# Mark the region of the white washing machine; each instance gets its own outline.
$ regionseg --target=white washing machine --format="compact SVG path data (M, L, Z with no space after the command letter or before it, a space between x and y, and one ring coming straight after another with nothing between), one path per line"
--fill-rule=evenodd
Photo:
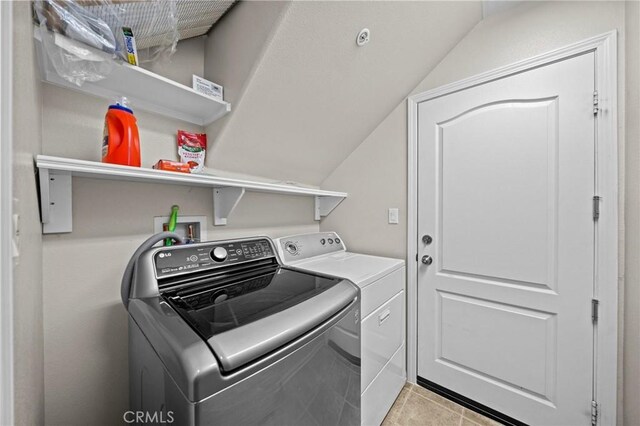
M361 354L361 416L362 424L367 426L380 425L405 383L406 377L405 265L403 260L348 252L342 239L334 231L282 237L274 241L283 264L296 269L347 279L359 287L361 298L361 347L352 352ZM332 339L339 341L353 341L347 337L358 330L336 329Z

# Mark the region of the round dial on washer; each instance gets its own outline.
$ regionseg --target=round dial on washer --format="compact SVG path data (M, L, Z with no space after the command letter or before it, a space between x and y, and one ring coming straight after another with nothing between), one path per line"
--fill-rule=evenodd
M329 244L333 244L334 242L335 241L331 238L328 238L328 240Z
M340 240L341 241L339 238L335 238L335 242L336 244L340 244Z
M227 250L223 247L215 247L210 253L211 258L215 261L220 262L224 261L227 257Z
M320 243L323 245L327 244L326 243L326 241L324 238L320 240Z

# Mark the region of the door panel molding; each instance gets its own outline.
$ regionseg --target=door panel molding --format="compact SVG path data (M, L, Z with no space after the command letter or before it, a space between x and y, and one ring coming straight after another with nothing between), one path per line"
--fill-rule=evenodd
M556 385L555 380L555 369L557 357L557 321L556 314L507 303L498 302L461 294L452 293L438 290L437 317L436 361L449 367L492 383L501 387L507 387L512 391L555 408ZM510 358L523 362L530 367L524 369L516 368L509 377L501 377L489 370L495 369L496 365L489 365L483 368L479 365L472 365L477 359L464 347L460 347L460 341L469 342L477 350L494 352L496 356L491 360L497 360L500 353L508 348L515 351ZM515 321L528 322L530 333L542 335L546 343L545 347L525 346L514 347L508 335L514 331L510 324ZM452 317L470 316L464 326L464 335L460 329L443 330L443 324L447 323L447 316ZM477 318L483 315L490 315L496 318L491 330L479 328ZM497 334L507 337L506 341L495 342L490 340ZM494 362L502 364L502 360Z
M513 104L517 104L520 106L525 107L537 106L534 104L549 104L553 102L557 102L557 96L553 96L551 97L524 99L511 99L489 102L469 109L453 117L441 122L437 123L438 125L443 127L456 121L468 115L475 113L484 112L483 110L489 110L506 107Z
M486 284L507 287L521 290L538 292L555 295L558 293L547 286L543 284L508 279L492 276L483 275L457 271L453 271L444 269L440 269L435 275L439 277L445 277L473 281L484 284Z
M437 124L436 148L438 159L436 176L439 200L439 207L436 212L438 255L436 259L437 271L478 276L495 277L496 281L518 282L523 286L543 288L557 292L557 218L554 213L558 196L558 126L559 120L558 98L553 97L534 100L509 100L486 103ZM515 122L517 116L539 121L529 123L528 133L539 133L541 138L547 137L547 145L527 147L514 143L519 135L512 135L499 146L492 148L502 152L510 150L524 156L546 158L547 182L540 181L540 199L525 198L518 201L522 221L532 223L534 217L547 217L542 229L529 229L527 235L509 233L500 236L505 245L501 256L484 259L482 253L472 252L473 243L462 225L471 226L477 220L485 222L491 217L496 224L505 220L495 215L494 206L505 200L504 187L500 192L500 197L492 203L491 212L478 211L482 199L492 198L493 190L506 180L526 182L526 174L499 160L488 167L503 169L500 181L482 182L487 177L482 169L488 165L479 165L476 160L480 150L486 152L487 146L480 147L475 143L484 136L476 134L464 137L464 146L451 145L449 136L473 127L473 123L482 122L486 132L492 132L493 124L499 125L506 111ZM516 276L488 275L489 270L504 269L494 262L504 263L510 253L514 254L520 251L546 253L546 261L543 269L538 260L532 257L522 256L526 261L518 266ZM471 198L474 209L466 209L465 218L460 222L451 223L454 216L445 212L464 210L459 204L446 208L450 203L443 199L443 194L450 192L448 185L453 185L454 191L468 203ZM485 223L484 239L498 237ZM518 189L514 187L506 196L521 198ZM502 211L505 216L512 216L513 212ZM474 190L475 185L483 187L483 191ZM449 258L457 253L454 259Z
M418 187L417 178L418 104L430 100L587 53L594 52L596 71L595 87L598 93L598 108L595 122L596 150L595 187L596 195L600 197L600 217L594 224L595 236L595 268L594 297L599 300L600 312L596 333L594 353L596 358L594 396L599 405L599 424L617 424L617 366L618 344L617 338L618 312L618 177L617 120L617 31L611 31L556 50L409 97L407 101L408 111L408 179L407 264L415 266L407 268L407 359L408 380L417 383L417 269L419 264L416 260L421 247L417 230L417 205ZM519 285L511 282L496 282L497 285ZM530 287L532 291L542 290Z

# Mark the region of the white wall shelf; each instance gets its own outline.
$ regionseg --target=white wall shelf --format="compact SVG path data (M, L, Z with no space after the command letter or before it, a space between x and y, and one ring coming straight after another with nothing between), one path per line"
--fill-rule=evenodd
M38 27L36 27L34 36L38 54L38 61L43 81L54 85L112 101L122 96L126 96L134 112L138 109L182 120L202 126L206 126L230 112L232 106L227 102L221 101L201 94L189 87L176 82L140 67L132 66L124 62L115 66L110 74L103 79L95 82L85 82L82 86L78 86L64 79L58 75L47 55L43 51Z
M346 197L348 193L328 191L291 185L227 178L203 174L187 174L73 159L38 155L35 160L38 171L41 209L41 217L43 225L43 234L72 232L72 176L97 179L120 180L135 182L158 183L213 188L214 225L225 225L229 216L237 205L246 191L315 197L315 221L327 215Z

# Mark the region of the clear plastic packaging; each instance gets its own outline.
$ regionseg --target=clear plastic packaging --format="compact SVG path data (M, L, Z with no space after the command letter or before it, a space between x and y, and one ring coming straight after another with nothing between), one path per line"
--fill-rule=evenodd
M125 14L125 26L133 25L132 29L136 41L141 63L159 62L168 61L175 51L179 40L177 0L155 0L153 1L140 1L127 3ZM122 32L118 32L119 43L124 43Z
M80 86L86 81L97 81L106 77L126 57L122 27L130 27L140 50L148 50L143 56L147 62L168 59L175 51L179 38L176 0L127 1L123 0L35 0L33 4L35 19L39 26L39 35L42 45L42 50L59 76L72 83Z

